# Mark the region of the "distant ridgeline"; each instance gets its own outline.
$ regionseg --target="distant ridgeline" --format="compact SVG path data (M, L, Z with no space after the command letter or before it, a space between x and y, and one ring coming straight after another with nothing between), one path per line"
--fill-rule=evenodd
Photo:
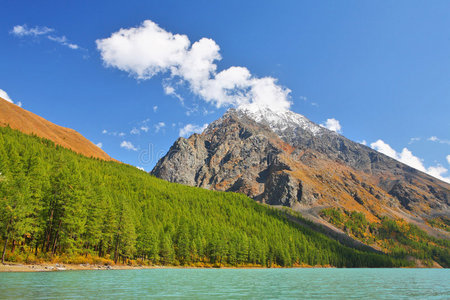
M27 135L7 127L1 127L0 135L0 239L5 260L30 262L50 260L68 263L80 263L89 258L95 262L120 262L169 265L216 266L247 266L251 265L270 266L325 265L341 267L387 267L408 265L406 260L394 258L385 255L348 248L322 234L289 221L280 211L258 204L253 200L241 194L211 191L163 181L133 167L118 163L85 157L39 137Z

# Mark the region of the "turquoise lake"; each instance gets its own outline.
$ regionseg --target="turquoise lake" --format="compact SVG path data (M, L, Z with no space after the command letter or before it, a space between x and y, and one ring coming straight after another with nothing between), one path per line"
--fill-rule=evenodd
M0 298L5 299L103 299L170 298L209 299L213 298L230 299L350 299L450 299L450 270L446 269L146 269L144 270L105 270L26 273L0 273Z

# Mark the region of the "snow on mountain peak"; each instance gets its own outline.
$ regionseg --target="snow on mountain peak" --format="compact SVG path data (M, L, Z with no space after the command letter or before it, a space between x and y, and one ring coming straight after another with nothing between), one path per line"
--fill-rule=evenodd
M294 129L299 127L315 135L319 134L324 131L324 128L312 122L302 115L294 112L290 110L275 110L268 107L259 106L252 104L248 105L244 105L237 108L237 110L243 113L258 123L261 123L269 126L273 131L279 135L283 135L284 132L289 129Z

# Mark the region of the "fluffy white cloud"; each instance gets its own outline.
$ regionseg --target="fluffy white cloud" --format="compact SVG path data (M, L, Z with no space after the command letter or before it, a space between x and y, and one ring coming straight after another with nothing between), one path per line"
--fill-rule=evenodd
M6 91L5 91L1 89L0 90L0 97L9 102L13 103L12 99L9 96Z
M9 96L6 91L5 91L1 89L0 90L0 98L2 98L7 101L11 103L15 104L20 107L22 107L22 103L23 102L19 101L15 103L13 101Z
M445 177L445 175L447 172L449 170L444 167L439 165L436 166L431 166L427 169L427 173L430 175L448 183L450 183L450 176Z
M146 170L142 167L138 166L136 166L136 168L142 171L144 171Z
M102 142L100 142L96 144L97 147L102 148L103 145Z
M371 148L392 158L399 160L397 156L397 152L388 144L383 141L383 140L380 139L375 142L370 144Z
M154 107L153 105L153 111L156 112L157 112L158 108L159 107L155 105Z
M144 125L140 127L141 130L145 132L148 132L149 131L149 127L145 125Z
M167 78L163 80L164 92L183 100L176 90L178 86L183 86L186 82L191 92L217 107L249 105L267 106L274 110L288 110L291 104L289 98L290 90L277 84L277 79L270 77L258 78L252 75L246 67L232 67L218 72L216 62L221 60L220 48L214 40L206 38L200 39L192 44L186 35L174 34L163 29L150 20L146 20L140 26L127 29L121 29L113 34L108 38L96 40L97 47L106 66L117 68L130 74L138 79L148 79L159 73L167 74ZM171 83L176 81L176 85Z
M382 140L378 140L375 142L370 144L371 148L375 150L399 161L416 169L426 173L443 181L450 183L450 176L445 177L448 170L444 167L439 165L435 166L425 167L422 161L419 157L413 155L413 153L408 149L406 147L400 152L395 151L390 145L386 143Z
M137 151L137 149L131 142L127 141L122 141L122 144L121 142L120 147L124 148L128 150Z
M96 41L97 47L100 51L103 60L107 66L111 66L127 72L131 73L140 79L148 79L160 72L168 71L170 67L178 66L185 58L190 42L186 35L173 34L166 31L150 20L145 20L140 27L125 29L121 29L113 34L108 38Z
M365 145L367 145L367 141L366 140L362 140L360 143L360 144Z
M339 121L333 118L329 119L327 119L327 120L324 124L320 124L324 127L332 131L334 131L338 133L341 133L341 130L342 128Z
M194 133L201 133L207 128L208 124L205 124L202 126L197 125L193 124L188 124L181 128L180 127L179 134L179 135L183 137L187 137Z
M448 163L450 164L450 155L447 155L446 158Z
M20 37L25 36L35 36L44 35L54 31L54 29L46 27L47 26L37 26L30 28L25 24L23 25L15 25L11 31L12 35L13 34Z

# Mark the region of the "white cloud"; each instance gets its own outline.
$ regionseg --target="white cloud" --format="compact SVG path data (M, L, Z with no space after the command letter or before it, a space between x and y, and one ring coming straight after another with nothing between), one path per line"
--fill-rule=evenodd
M1 89L0 90L0 97L9 102L13 103L12 99L9 96L6 91L5 91Z
M208 124L205 124L202 126L197 125L193 124L188 124L181 128L180 127L179 134L179 135L183 137L187 137L194 133L201 133L207 128Z
M367 141L366 140L362 140L360 143L360 144L365 145L367 145Z
M22 107L22 103L23 102L19 101L15 103L13 101L9 96L6 91L5 91L1 89L0 90L0 97L9 102L15 104L20 107Z
M136 166L136 168L142 171L144 171L146 170L142 167L138 166Z
M438 166L431 166L427 169L427 173L430 175L448 183L450 183L450 176L445 177L446 174L448 170L444 167L440 165L436 165Z
M120 147L124 148L128 150L137 151L137 149L131 142L127 141L122 141L122 144L121 142Z
M69 48L75 50L82 49L78 45L73 43L69 42L66 36L58 36L50 34L56 30L45 26L37 26L30 28L25 24L23 25L18 25L14 26L10 33L21 38L27 36L37 37L40 36L45 36L49 40L53 41Z
M159 123L155 125L155 131L156 133L160 131L160 129L164 128L166 125L164 122L159 122Z
M25 24L23 25L15 25L11 31L12 35L13 34L20 37L25 36L35 36L44 35L54 31L54 29L44 26L37 26L30 28Z
M140 127L141 130L145 132L148 132L149 131L149 127L145 125L144 125Z
M390 145L386 143L382 140L378 140L375 142L370 144L371 148L375 150L399 161L409 166L426 173L443 181L450 183L450 176L444 177L448 170L442 166L438 165L426 168L423 163L422 159L413 155L411 151L405 147L401 152L396 152Z
M430 136L432 137L428 138L428 141L437 142L442 144L446 144L450 145L450 140L441 139L435 136Z
M126 134L123 132L109 131L105 129L102 132L102 134L106 134L110 136L115 136L124 137Z
M140 134L140 133L139 129L138 129L134 127L130 132L130 134L136 135Z
M320 125L332 131L334 131L338 133L341 133L341 130L342 128L339 121L333 118L329 119L327 119L327 121L323 124Z
M385 143L384 141L380 139L375 142L370 144L371 148L390 157L395 159L400 160L397 156L397 152L392 148L391 148L389 144Z
M73 43L70 43L66 37L67 36L54 36L50 35L46 37L52 41L54 41L58 43L71 49L75 50L79 49L79 46Z
M446 158L447 161L450 165L450 155L447 155Z
M159 107L155 105L154 107L153 105L153 111L156 112L157 112L158 108Z
M289 99L290 90L277 84L277 79L270 77L258 78L252 75L246 67L232 67L218 72L216 61L221 61L220 48L213 39L202 38L192 44L186 35L173 34L163 29L150 20L146 20L140 26L127 29L121 29L113 34L108 38L96 40L97 47L106 66L117 68L134 76L138 79L149 79L159 73L164 73L168 76L163 81L163 87L166 94L175 96L181 100L183 99L176 91L177 86L186 83L192 93L200 97L205 101L218 107L247 105L268 106L274 110L282 110L289 109L291 103ZM176 80L177 84L170 84Z
M96 144L97 147L102 148L103 146L102 142L100 142Z

